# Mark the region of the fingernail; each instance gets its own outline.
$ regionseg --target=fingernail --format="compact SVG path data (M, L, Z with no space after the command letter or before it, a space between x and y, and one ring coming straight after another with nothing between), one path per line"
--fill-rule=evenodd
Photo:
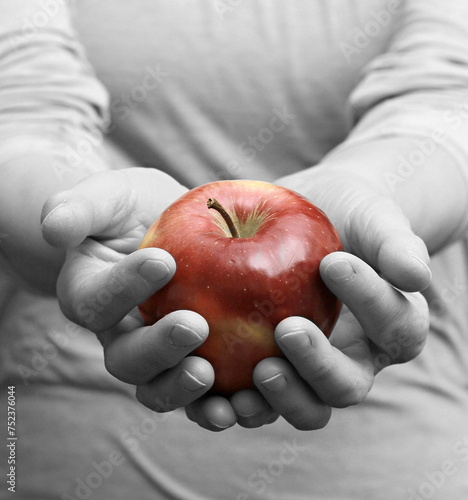
M349 280L356 274L355 270L349 262L343 259L339 259L332 262L325 267L325 272L330 279L334 281L345 281Z
M183 370L180 378L180 382L183 387L189 391L193 392L201 389L207 386L205 383L201 381L188 371Z
M62 202L49 212L42 222L42 229L45 238L48 243L54 246L62 248L72 248L78 246L84 239L87 235L83 226L83 221L78 210L73 208L69 202Z
M432 280L432 273L427 263L413 252L408 252L409 255L414 259L415 263L418 267L424 271L427 276L428 280Z
M70 207L67 203L63 202L50 211L47 215L43 220L41 225L44 229L46 227L52 222L57 229L67 228L69 233L70 228L74 229L77 223L77 219L75 211Z
M145 280L148 280L154 283L157 283L166 279L170 272L170 271L166 264L160 260L150 259L146 259L140 266L138 272Z
M247 413L238 412L238 415L243 418L249 418L253 417L258 413L255 411L251 411L253 412Z
M169 334L169 338L172 345L176 347L186 347L200 343L203 339L198 333L191 329L183 325L176 324L172 328Z
M261 385L266 389L272 392L278 392L285 389L287 385L287 381L285 375L282 373L278 373L272 377L265 380L261 381Z
M306 349L312 346L311 338L310 337L305 330L299 330L283 335L279 340L280 344L290 351L297 351Z
M62 208L66 203L66 201L64 201L60 203L55 207L46 215L41 214L41 224L45 224L50 218L54 212L58 211L58 209Z
M224 430L232 426L231 424L221 424L213 422L211 419L208 419L208 422L214 427L215 427L220 430Z

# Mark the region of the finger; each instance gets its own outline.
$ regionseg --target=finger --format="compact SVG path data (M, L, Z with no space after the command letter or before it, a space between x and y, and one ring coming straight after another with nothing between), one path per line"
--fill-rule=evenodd
M172 256L163 250L155 248L142 249L125 256L104 247L93 240L87 239L78 249L70 250L57 282L57 292L61 309L69 319L97 333L107 330L114 326L130 311L166 284L175 273L176 265ZM108 263L115 261L114 266ZM103 251L107 255L101 255Z
M126 211L130 211L134 198L132 194L129 182L124 180L122 172L118 171L111 172L100 172L85 178L71 189L54 194L46 202L43 208L41 216L43 235L47 242L56 247L75 247L88 236L98 234L112 224L116 224Z
M364 194L348 216L345 228L345 236L349 250L371 264L376 269L391 283L398 288L409 292L420 291L424 289L429 285L431 278L431 272L429 266L429 257L427 249L422 239L415 235L411 229L409 221L398 206L392 200L381 197L375 197Z
M301 377L325 404L334 407L345 407L362 402L372 386L374 378L374 355L365 339L357 338L354 343L347 338L348 343L346 353L332 346L329 341L316 325L302 317L291 317L280 322L275 331L275 339L288 359Z
M424 345L429 327L429 317L427 304L421 294L402 293L384 280L369 266L357 257L343 252L336 252L327 256L321 263L320 269L322 278L330 289L349 309L357 319L367 335L376 345L385 350L391 346L393 350L393 362L402 362L412 359L420 353Z
M136 239L141 240L146 228L150 226L167 205L166 200L176 199L187 190L165 173L152 169L138 168L95 173L82 180L71 189L54 194L46 202L43 208L41 217L43 236L47 242L53 246L64 248L71 248L77 246L87 237L93 235L116 237L115 229L125 225L129 219L137 219L141 226L141 232ZM159 192L164 185L164 193Z
M219 396L207 396L197 400L197 401L186 407L186 414L189 419L195 422L201 427L214 432L219 432L235 425L237 418L235 413L230 403L226 398Z
M287 361L279 358L268 358L261 361L254 370L254 380L257 387L273 409L286 419L291 425L300 430L311 430L323 428L328 422L331 416L331 408L323 403Z
M237 423L243 427L248 428L256 428L273 422L279 417L278 413L274 411L260 393L254 390L243 390L234 394L230 399L231 404L237 416Z
M107 370L115 377L125 382L137 385L149 382L164 371L177 365L186 356L197 347L202 344L208 335L208 325L204 318L192 311L177 311L166 316L152 326L140 328L123 333L117 333L116 329L108 331L99 336L104 348L105 362Z
M183 359L177 366L166 371L149 383L138 386L136 392L137 400L145 406L154 411L159 412L167 412L190 404L208 391L214 382L214 372L210 364L205 360L201 358L192 356Z

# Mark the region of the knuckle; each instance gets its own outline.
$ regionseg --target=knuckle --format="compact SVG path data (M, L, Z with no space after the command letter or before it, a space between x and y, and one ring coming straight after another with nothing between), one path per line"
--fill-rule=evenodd
M385 295L385 291L382 287L380 282L375 282L365 287L362 288L356 296L356 300L359 301L359 306L364 310L371 314L376 312L380 312L382 308L381 306L384 301Z
M429 315L415 309L411 309L407 314L403 316L394 329L393 335L394 353L395 362L399 363L403 363L411 360L421 353L426 341L429 330Z
M58 298L58 303L61 311L66 318L79 325L94 332L98 333L96 321L96 311L83 300L73 302L67 298L59 295Z
M315 383L319 383L324 380L329 379L333 374L335 370L336 366L336 359L334 351L330 350L330 352L318 359L315 358L307 369L307 381Z
M144 331L139 351L140 367L150 367L153 373L160 373L177 365L184 357L188 352L186 349L176 348L171 343L167 335L159 325L151 327L147 327Z
M57 297L59 306L64 316L75 323L96 333L102 333L110 327L109 321L110 317L106 314L106 308L112 299L109 295L100 291L91 294L89 286L82 286L80 292L73 293L66 284L64 285L63 280L59 280L57 291Z
M152 377L152 373L145 364L135 361L132 362L132 358L126 359L123 363L121 353L118 353L115 344L111 343L106 347L104 349L104 364L107 371L114 377L123 382L134 385L147 383Z
M380 333L383 342L377 342L378 345L388 358L388 364L404 363L413 359L421 352L425 344L429 329L430 324L429 315L427 304L422 296L417 298L417 293L414 297L407 297L404 307L394 311L392 317L386 322L385 326Z
M179 360L174 357L171 352L162 352L161 349L153 348L145 348L141 354L141 359L136 368L140 379L143 377L143 373L150 370L152 374L156 375L175 366Z
M136 275L126 268L125 263L122 261L110 269L109 275L105 287L113 296L118 296L128 300L132 300L135 290L135 282L140 275Z
M337 408L344 408L361 403L366 397L371 387L361 379L357 379L352 381L335 393L330 395L331 396L324 401L331 406Z
M161 396L157 396L152 402L151 406L149 408L158 413L163 413L170 412L182 406L170 396L166 395L164 398Z

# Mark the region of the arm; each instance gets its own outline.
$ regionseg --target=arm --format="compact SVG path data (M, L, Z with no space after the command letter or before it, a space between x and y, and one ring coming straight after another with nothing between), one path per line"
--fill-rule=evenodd
M347 305L353 316L343 315L331 337L331 346L324 341L313 325L291 318L277 328L277 339L280 344L300 328L307 333L308 343L301 342L299 350L284 350L292 365L263 366L261 376L284 374L291 380L274 395L263 392L274 408L282 408L295 392L295 401L309 397L309 420L302 410L288 416L293 423L311 427L322 423L316 413L322 403L332 406L344 406L362 401L371 387L375 374L387 365L410 360L421 351L428 328L428 309L419 293L430 283L429 256L464 235L467 229L468 171L468 123L466 109L468 98L468 31L465 24L468 6L459 2L406 2L390 50L375 60L351 97L357 124L345 142L323 159L317 167L279 179L278 183L299 191L324 210L338 229L348 254L331 255L324 259L321 268L322 277L335 294ZM314 394L321 398L312 404Z
M448 244L465 232L468 221L467 201L468 181L468 148L466 138L468 134L468 32L465 21L468 15L468 7L464 2L432 0L428 2L416 0L404 3L393 40L388 50L369 65L361 82L351 96L350 102L354 114L356 125L346 141L322 160L321 166L335 170L336 176L354 174L367 182L377 193L394 201L408 220L414 233L421 237L431 253ZM306 179L304 194L320 198L320 194L313 192L314 168L279 181L300 189L301 182Z
M350 405L362 401L370 388L376 373L389 364L406 361L417 355L423 346L428 327L427 306L420 294L405 294L391 286L389 282L407 291L420 291L429 284L428 255L425 244L411 229L407 216L394 200L382 196L382 185L377 185L377 180L388 177L376 175L372 181L365 177L368 172L357 173L353 171L354 161L351 151L359 151L366 159L366 163L370 169L381 146L393 153L397 143L404 148L397 154L407 154L409 145L414 138L421 139L426 132L420 130L417 137L405 130L395 133L390 130L391 117L380 116L374 119L383 124L383 134L370 137L376 129L370 120L381 112L383 103L388 100L391 112L406 110L406 104L393 106L397 101L369 91L362 94L375 96L366 106L358 104L358 88L353 100L359 124L342 147L323 161L323 165L277 181L302 192L327 212L340 231L348 251L357 255L339 254L323 260L322 275L329 286L345 303L354 315L344 315L329 343L313 325L294 318L287 319L277 328L277 340L282 345L290 341L285 353L291 363L281 360L264 360L256 371L256 383L261 393L238 395L221 403L210 398L199 400L186 409L189 417L213 431L238 423L250 427L259 426L276 418L264 401L299 429L312 429L325 425L330 415L330 407ZM168 384L155 380L150 368L155 365L156 358L133 374L126 370L119 373L116 352L107 347L108 359L116 360L108 366L115 375L129 382L141 384L140 401L153 409L163 411L183 404L180 398L154 408L153 402L159 398L166 402ZM102 268L100 275L83 276L64 290L71 318L80 322L79 307L87 297L92 298L113 274ZM128 298L114 303L124 307L104 307L102 314L97 314L93 326L98 332L110 328L120 319L117 315L130 310L136 303ZM50 213L44 222L44 233L49 240L56 238L61 226L60 210ZM91 177L76 190L66 193L70 203L82 197L84 188L92 185ZM135 357L131 364L138 366L138 359L148 359L142 350L132 349ZM119 330L120 345L129 347L131 337ZM209 375L201 370L192 374L208 386ZM49 200L45 213L56 207L62 195ZM66 267L63 281L64 285L73 274L73 265ZM411 115L421 125L420 109L409 109ZM352 275L345 276L342 260L351 265ZM401 89L402 100L412 96L412 90ZM434 103L424 103L431 114L438 110ZM422 8L426 12L424 3L408 2L409 7ZM100 223L92 227L92 231L103 231ZM301 343L301 338L293 335L305 333L305 343ZM382 279L372 267L383 273L387 280ZM417 24L411 24L424 32L428 29ZM79 219L74 218L75 227L80 227ZM384 80L395 81L386 75ZM363 79L363 87L370 85ZM393 123L400 123L398 115ZM81 235L95 234L84 231Z
M468 221L467 201L468 185L468 150L466 140L468 132L468 52L468 31L464 22L468 13L466 4L458 2L445 3L438 0L405 2L390 49L370 64L361 82L350 97L356 125L345 142L323 159L319 167L284 178L280 182L300 190L319 204L328 213L340 230L346 249L362 257L394 284L399 285L397 274L412 274L412 269L385 269L385 264L378 261L384 237L395 255L403 255L410 249L428 263L427 256L414 236L420 237L431 254L465 234ZM368 207L366 222L380 237L369 246L362 224L366 216L363 212ZM350 201L351 186L367 193ZM400 229L392 227L391 219L397 215ZM395 231L405 230L405 237L399 241Z
M95 78L71 29L67 5L57 4L54 15L47 15L37 0L20 0L16 2L1 1L2 21L0 32L0 169L2 180L0 184L0 232L5 235L0 248L4 258L29 283L49 293L54 293L56 279L65 253L46 244L41 235L40 216L43 203L52 193L71 186L89 173L106 169L101 150L102 136L107 104L107 93ZM47 22L42 28L33 23L40 13L42 22L47 17Z
M159 387L160 407L184 406L200 396L211 386L213 377L210 364L184 357L207 336L207 326L202 317L187 311L178 311L149 328L142 327L142 320L131 314L132 309L166 283L175 272L175 264L170 255L157 249L136 252L145 231L167 205L187 189L162 172L137 169L111 171L102 153L102 132L107 111L107 95L90 68L70 25L67 3L56 5L54 13L45 17L43 2L36 0L0 1L2 20L0 32L0 221L2 272L14 271L36 292L55 294L58 288L58 299L65 313L76 307L76 315L70 314L71 319L97 333L103 345L106 366L113 375L138 386L150 382ZM34 24L34 19L41 19L42 29ZM196 386L197 376L203 381Z
M442 144L431 143L430 138L418 139L403 137L376 138L370 141L346 144L328 157L318 167L281 179L280 183L298 191L310 198L327 213L339 230L346 250L361 256L396 285L411 287L408 281L414 270L410 267L401 269L396 274L380 259L384 245L391 245L391 251L402 256L411 252L428 263L427 253L431 254L450 244L466 232L468 225L468 172L465 165L446 150ZM398 274L410 273L402 283ZM425 143L430 154L424 153ZM371 241L371 235L379 237Z

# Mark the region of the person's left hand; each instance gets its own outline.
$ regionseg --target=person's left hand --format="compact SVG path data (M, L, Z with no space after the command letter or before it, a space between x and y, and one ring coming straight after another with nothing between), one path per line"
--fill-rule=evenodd
M177 311L151 327L144 327L135 307L171 278L176 265L168 254L158 249L135 250L148 227L162 210L185 190L162 174L131 169L131 172L110 172L89 177L66 193L59 193L50 199L44 209L44 234L49 242L60 247L70 247L59 281L58 290L62 308L69 318L96 332L104 346L106 365L109 371L119 379L137 385L137 399L152 410L162 412L185 406L189 418L208 430L219 431L237 424L246 427L257 427L273 422L281 415L297 429L316 429L324 426L330 417L331 407L342 407L362 401L371 387L376 373L387 365L408 360L417 355L423 345L427 329L427 306L420 294L407 294L396 289L360 259L348 253L333 253L322 260L321 271L324 281L353 314L343 311L329 342L315 325L301 318L287 318L276 328L276 338L286 357L265 359L255 369L254 380L258 390L242 391L228 399L206 394L213 382L212 366L201 358L189 355L206 337L209 329L202 317L188 311ZM156 197L148 186L154 181L167 184ZM156 262L156 268L140 272L140 266L148 257ZM347 261L352 267L350 275L343 273ZM410 279L409 288L422 285ZM186 342L192 331L195 341ZM59 201L66 201L59 210Z
M327 285L345 305L329 341L315 324L301 317L293 317L283 320L276 329L275 337L286 358L269 358L260 362L255 369L254 378L258 391L240 391L229 400L222 398L202 398L187 408L188 417L211 430L218 430L212 422L217 422L218 428L227 427L236 423L246 427L256 427L275 421L279 414L297 429L312 430L324 427L329 421L333 407L342 408L362 402L368 393L378 372L389 365L408 361L419 354L424 344L428 328L428 306L422 294L401 292L384 280L367 264L355 256L344 252L336 252L325 257L321 264L321 275Z
M362 402L372 387L376 374L387 366L411 360L421 352L429 329L428 304L419 292L428 286L431 276L427 263L429 259L424 242L414 234L407 219L389 193L385 195L385 185L378 187L364 179L354 175L348 165L342 169L314 168L304 179L301 173L286 179L284 184L299 190L307 185L310 200L323 209L337 229L347 252L331 253L322 260L320 269L322 278L331 291L343 302L344 308L329 341L312 322L298 317L285 318L276 328L275 337L286 358L268 358L259 363L254 372L254 381L258 390L237 392L230 400L222 398L201 398L187 408L187 415L204 427L213 430L232 425L236 422L245 427L256 427L273 421L280 415L296 428L306 430L318 429L326 425L330 418L333 407L342 408Z
M190 354L208 336L208 326L204 318L192 311L177 310L150 326L145 326L136 307L166 284L175 272L176 264L171 255L161 249L153 248L138 249L144 234L165 208L187 190L171 177L157 170L141 168L132 168L116 171L106 171L90 175L68 190L56 193L48 199L44 206L42 227L44 238L53 246L67 249L64 263L57 281L57 297L62 310L69 319L95 333L103 346L105 365L110 374L122 381L136 386L136 398L155 411L169 411L189 404L208 391L214 380L213 370L208 361Z

